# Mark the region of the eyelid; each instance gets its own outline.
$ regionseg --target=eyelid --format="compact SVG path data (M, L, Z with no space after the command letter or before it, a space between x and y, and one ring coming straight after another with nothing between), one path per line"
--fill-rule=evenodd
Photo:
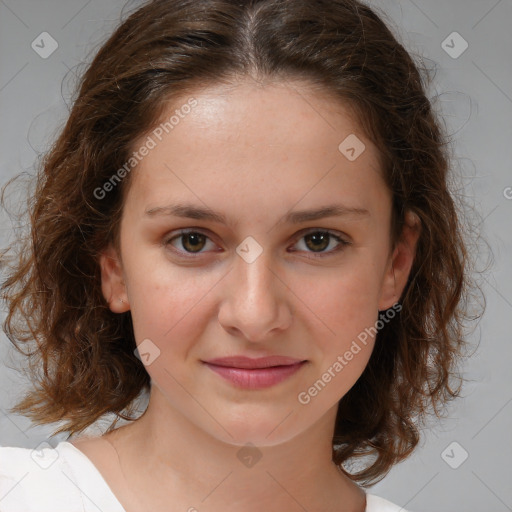
M304 251L296 250L291 252L305 252L309 258L318 258L327 257L336 254L345 247L352 244L348 236L341 232L325 228L319 228L314 227L310 228L305 228L297 232L293 238L293 246L302 238L313 233L326 233L336 240L339 244L334 248L329 251L316 253L312 251ZM201 234L214 243L209 231L203 228L197 228L192 227L188 228L183 228L173 231L163 239L163 244L166 248L175 239L187 234L194 233ZM170 249L174 252L186 258L192 258L212 251L192 253L175 249Z
M322 252L304 251L308 258L313 258L317 259L325 257L333 256L342 251L344 247L352 244L348 236L341 232L325 228L318 228L314 227L312 228L305 228L297 233L294 238L294 245L301 239L309 234L316 233L326 233L336 240L338 244L335 248L328 251ZM291 251L294 252L302 252L300 251Z
M211 236L209 231L202 228L196 228L193 227L189 228L183 228L173 231L163 238L162 244L166 247L170 246L173 240L178 239L182 236L187 234L194 233L200 234L204 236L213 243L215 243ZM194 258L201 255L206 253L204 252L192 253L188 253L185 251L181 251L174 248L171 251L185 258Z
M294 236L294 241L308 234L315 233L327 233L332 236L339 239L343 242L348 244L351 243L350 237L344 233L333 229L317 227L311 228L305 228L299 231Z

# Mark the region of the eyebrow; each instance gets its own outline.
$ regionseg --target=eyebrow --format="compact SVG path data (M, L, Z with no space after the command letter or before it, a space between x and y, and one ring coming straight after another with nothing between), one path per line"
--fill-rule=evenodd
M296 224L304 222L316 220L328 217L350 216L363 217L369 216L370 212L366 209L345 206L340 204L333 204L324 206L314 209L310 209L288 212L277 224L288 223ZM227 225L229 223L223 214L214 211L206 207L201 207L189 204L174 204L160 207L155 207L145 210L145 215L151 217L163 215L168 216L174 216L199 220L208 220Z

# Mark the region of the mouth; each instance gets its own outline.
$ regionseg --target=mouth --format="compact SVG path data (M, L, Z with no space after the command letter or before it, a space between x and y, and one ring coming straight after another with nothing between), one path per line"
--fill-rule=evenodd
M284 356L274 356L254 359L243 356L232 356L234 357L219 358L202 362L211 370L218 375L222 377L236 387L244 389L261 389L273 386L289 378L301 369L308 361Z

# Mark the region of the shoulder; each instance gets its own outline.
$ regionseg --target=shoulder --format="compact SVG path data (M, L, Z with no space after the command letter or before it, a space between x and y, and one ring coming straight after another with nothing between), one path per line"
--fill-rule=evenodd
M60 444L55 449L47 443L43 443L36 449L0 446L0 510L7 512L31 512L47 510L62 511L71 509L82 511L87 509L82 507L80 492L73 484L74 480L66 461L65 455Z
M400 506L392 503L386 499L370 494L366 494L367 502L366 512L408 512L407 510Z
M5 446L0 446L0 477L5 478L14 478L18 479L26 475L37 473L40 478L45 479L49 475L53 475L61 471L65 462L62 451L62 443L55 448L45 442L39 445L37 449Z
M71 510L78 512L88 512L96 509L112 497L98 494L98 476L85 458L80 458L78 451L69 443L61 442L54 448L47 443L43 443L36 449L0 446L0 511L5 512L67 512Z
M25 510L30 512L43 505L54 506L55 496L51 502L51 490L64 475L61 470L63 463L58 461L60 453L49 445L44 444L37 450L27 448L0 446L0 502L1 510L10 512ZM38 504L32 503L37 497ZM54 482L49 486L49 482Z

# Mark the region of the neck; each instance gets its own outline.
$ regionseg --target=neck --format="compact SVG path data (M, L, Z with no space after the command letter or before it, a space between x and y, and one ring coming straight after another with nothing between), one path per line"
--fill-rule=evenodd
M143 416L133 423L117 430L106 436L118 453L120 466L129 487L133 489L137 486L131 475L147 475L152 494L168 507L172 501L174 509L193 512L205 510L229 512L243 510L248 512L282 510L342 510L357 512L364 511L365 494L332 463L332 440L336 407L331 410L307 431L284 443L272 446L258 447L248 444L239 446L226 443L211 436L173 409L156 386L152 386L149 406Z

